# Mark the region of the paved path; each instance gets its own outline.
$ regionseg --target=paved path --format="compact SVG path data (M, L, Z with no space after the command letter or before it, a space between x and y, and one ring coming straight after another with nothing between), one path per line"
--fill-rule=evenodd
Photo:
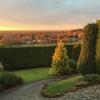
M47 80L43 80L29 85L23 86L18 87L10 90L5 91L1 93L0 94L0 100L41 100L39 99L40 95L40 91L44 84L49 82L53 82L54 80L49 79Z
M77 91L72 93L68 93L63 96L64 97L56 98L44 98L40 95L40 91L44 83L51 81L49 80L45 80L47 81L43 81L37 82L33 84L27 85L29 86L24 86L20 87L10 90L9 90L5 92L0 94L0 100L100 100L100 85L89 87L82 90Z

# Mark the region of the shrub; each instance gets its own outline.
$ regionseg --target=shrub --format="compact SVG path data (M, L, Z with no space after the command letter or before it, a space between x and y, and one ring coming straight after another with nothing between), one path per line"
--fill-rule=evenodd
M1 85L3 89L5 89L17 86L21 84L23 84L23 82L22 78L21 78L18 76L12 73L8 72L4 72L0 74L0 85Z
M72 73L77 73L77 61L73 60L75 59L70 59L69 62L69 66L72 70Z
M60 41L57 45L56 49L55 50L55 54L54 52L52 59L53 57L52 63L52 67L50 71L51 74L55 76L63 75L67 74L71 72L71 70L68 63L69 61L69 57L67 56L67 52L66 48L65 48L63 43L61 42Z
M88 24L84 29L83 39L82 40L81 47L81 51L78 62L78 69L81 74L91 74L96 73L95 61L96 47L96 39L98 31L98 27L97 24Z
M84 81L86 81L92 84L95 84L100 83L100 75L94 74L88 74L83 77Z

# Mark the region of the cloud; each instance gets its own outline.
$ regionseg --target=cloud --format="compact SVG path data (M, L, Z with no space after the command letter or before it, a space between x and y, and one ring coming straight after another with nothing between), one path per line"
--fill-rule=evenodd
M61 27L65 25L71 25L76 24L81 26L82 25L87 24L85 23L94 21L93 22L100 17L99 8L100 10L100 1L98 0L64 0L0 0L0 19L3 20L5 20L4 24L5 24L7 20L7 23L14 23L18 25L24 24L24 25L43 26L57 26L61 25ZM1 21L0 22L1 24ZM2 23L3 25L3 22Z

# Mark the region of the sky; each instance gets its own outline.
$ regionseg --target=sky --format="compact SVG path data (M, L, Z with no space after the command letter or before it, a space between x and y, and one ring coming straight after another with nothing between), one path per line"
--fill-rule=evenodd
M100 0L0 0L0 30L67 30L72 29L83 28L87 23L91 23L97 21L95 20L100 19Z

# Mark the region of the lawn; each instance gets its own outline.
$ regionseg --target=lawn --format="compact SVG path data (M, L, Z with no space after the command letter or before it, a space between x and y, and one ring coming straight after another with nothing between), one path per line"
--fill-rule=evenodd
M47 87L46 92L47 93L51 94L64 93L64 91L69 90L75 88L75 84L82 81L82 76L73 76L75 77L71 77L67 79L54 83L51 84Z
M23 78L24 83L27 84L38 81L49 78L50 77L49 73L49 69L51 68L32 68L34 69L29 69L19 70L12 72Z

